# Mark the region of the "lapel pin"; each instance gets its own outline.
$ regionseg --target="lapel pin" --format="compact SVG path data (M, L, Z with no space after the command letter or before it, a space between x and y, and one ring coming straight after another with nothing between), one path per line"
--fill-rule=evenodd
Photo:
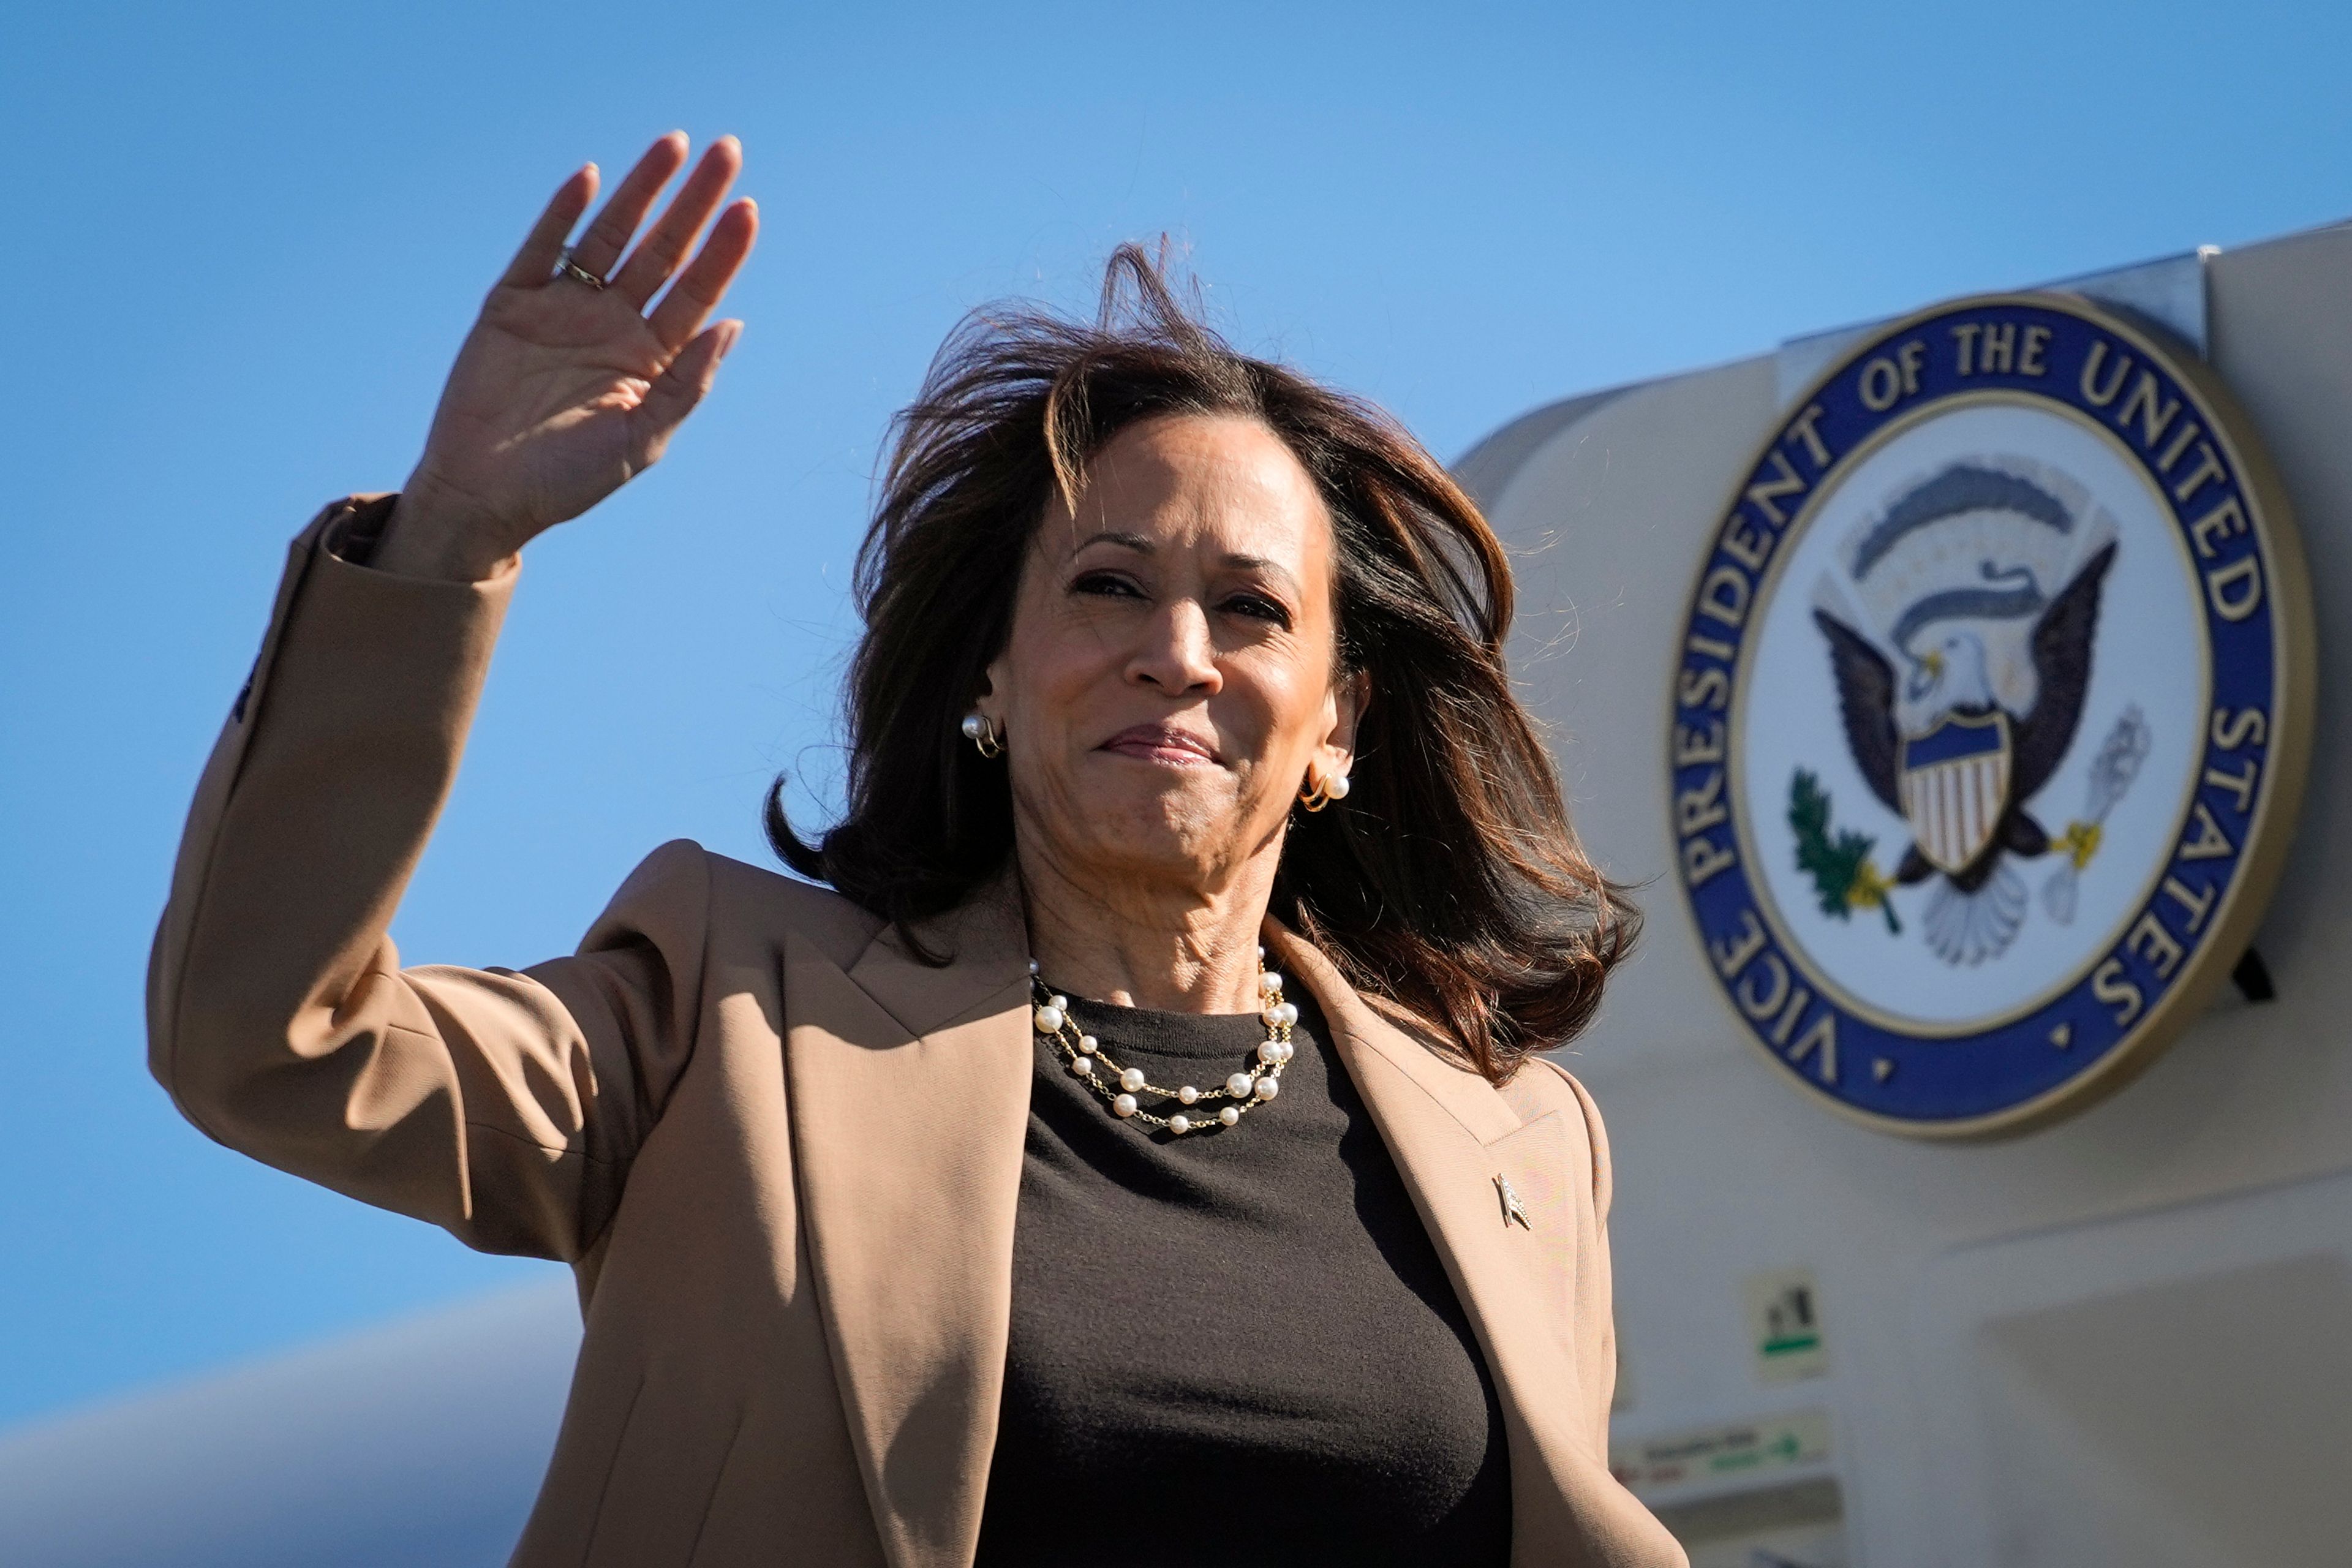
M1522 1200L1505 1176L1498 1173L1493 1178L1497 1190L1506 1224L1516 1222L1523 1228L1531 1230L1531 1223Z

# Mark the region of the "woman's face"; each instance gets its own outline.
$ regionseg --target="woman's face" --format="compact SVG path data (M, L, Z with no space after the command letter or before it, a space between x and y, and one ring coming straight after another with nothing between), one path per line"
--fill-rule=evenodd
M1042 855L1061 877L1114 898L1120 885L1182 883L1203 894L1226 888L1252 858L1276 856L1286 816L1306 778L1347 771L1364 682L1338 674L1333 536L1327 510L1308 474L1269 428L1242 416L1168 416L1129 426L1097 454L1073 510L1052 502L1024 566L1007 647L989 668L979 708L1003 731L1024 863Z

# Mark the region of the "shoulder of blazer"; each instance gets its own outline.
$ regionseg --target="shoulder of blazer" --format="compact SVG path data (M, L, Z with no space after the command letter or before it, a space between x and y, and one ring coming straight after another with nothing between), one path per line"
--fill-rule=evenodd
M688 839L663 846L654 857L689 851L701 859L709 882L710 936L713 947L730 946L729 939L772 942L783 930L793 931L845 971L888 924L886 921L830 889L715 853Z
M1535 1097L1565 1113L1570 1113L1583 1121L1591 1153L1593 1200L1597 1216L1606 1224L1613 1194L1613 1174L1606 1131L1598 1106L1583 1085L1555 1059L1540 1054L1528 1058L1509 1087L1517 1089L1524 1077Z

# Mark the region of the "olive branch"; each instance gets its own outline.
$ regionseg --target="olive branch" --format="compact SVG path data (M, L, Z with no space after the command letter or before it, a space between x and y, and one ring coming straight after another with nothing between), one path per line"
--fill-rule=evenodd
M1798 868L1811 876L1822 912L1845 921L1855 907L1876 908L1885 919L1890 933L1899 935L1902 929L1890 900L1892 885L1873 865L1869 857L1875 840L1851 828L1832 833L1831 819L1832 801L1814 773L1801 767L1792 776L1788 819L1796 837Z

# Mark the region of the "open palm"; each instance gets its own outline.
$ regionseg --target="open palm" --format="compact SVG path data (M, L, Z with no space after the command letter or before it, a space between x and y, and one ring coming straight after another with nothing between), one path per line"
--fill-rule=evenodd
M661 189L687 161L687 138L678 132L658 140L625 178L567 259L562 242L596 194L597 170L584 166L561 186L489 297L454 363L420 462L404 489L377 562L387 569L478 577L543 530L581 514L660 458L674 432L707 392L741 322L704 325L749 254L757 230L756 208L747 198L729 205L682 273L680 262L740 171L740 150L730 137L714 142L645 238L621 260Z

